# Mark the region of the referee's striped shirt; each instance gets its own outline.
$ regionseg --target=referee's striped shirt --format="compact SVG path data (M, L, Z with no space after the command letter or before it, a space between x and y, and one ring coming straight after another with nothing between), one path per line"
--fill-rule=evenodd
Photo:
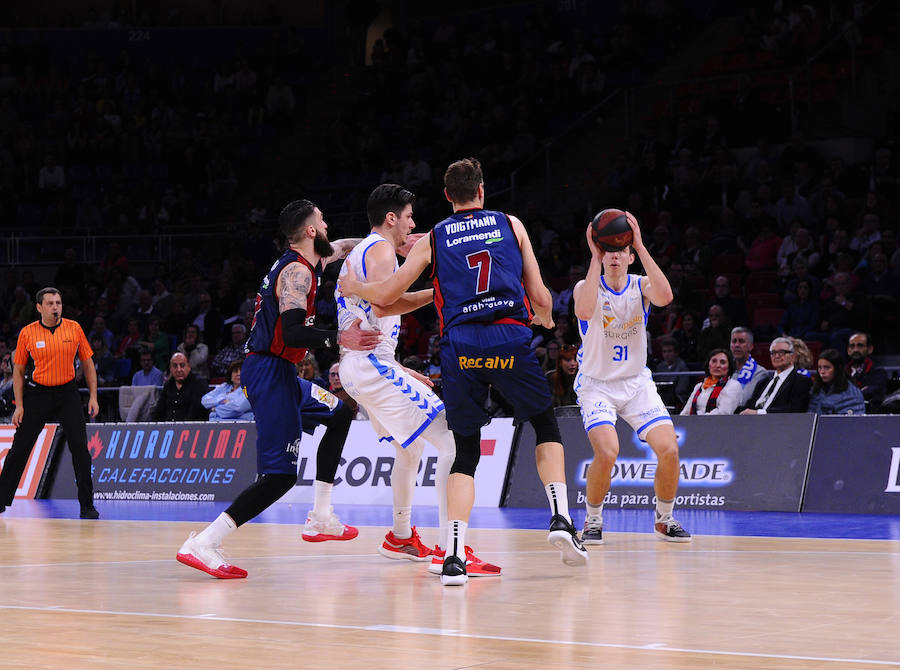
M20 332L15 353L14 363L24 367L30 358L34 360L35 368L32 377L33 381L44 386L60 386L73 380L75 375L74 360L77 355L80 360L84 361L91 357L93 352L80 325L76 321L63 318L58 326L51 328L45 326L38 320L24 327Z

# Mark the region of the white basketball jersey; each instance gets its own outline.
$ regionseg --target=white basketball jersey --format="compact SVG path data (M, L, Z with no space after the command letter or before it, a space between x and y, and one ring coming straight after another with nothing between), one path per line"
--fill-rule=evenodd
M372 306L369 302L356 296L341 296L336 289L335 296L337 307L338 329L342 331L350 327L357 318L361 319L361 328L368 330L380 330L384 337L373 351L355 351L341 347L341 356L354 355L368 356L371 352L379 359L394 360L400 328L401 317L399 315L382 317L375 316ZM372 232L350 252L340 270L340 277L346 274L348 265L352 268L358 279L363 282L367 281L365 265L366 252L377 243L390 243L380 234ZM394 272L399 267L395 257Z
M621 379L636 376L646 367L647 351L646 325L648 313L639 283L646 278L629 273L624 289L617 293L610 288L602 276L597 291L597 304L589 322L580 322L582 341L579 372L599 380Z

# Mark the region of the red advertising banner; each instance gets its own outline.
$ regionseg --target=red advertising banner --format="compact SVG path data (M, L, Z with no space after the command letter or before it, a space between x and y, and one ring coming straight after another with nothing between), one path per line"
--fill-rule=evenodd
M26 467L15 494L15 498L25 498L34 499L43 474L58 427L56 424L47 424L38 436L27 463ZM6 456L12 444L16 429L12 424L0 425L0 471L5 463Z

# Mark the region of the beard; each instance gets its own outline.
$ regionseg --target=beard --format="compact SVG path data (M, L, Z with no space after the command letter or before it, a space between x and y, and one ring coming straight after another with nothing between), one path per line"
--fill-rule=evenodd
M314 252L321 257L326 258L330 256L334 253L333 247L325 235L317 231L314 240Z

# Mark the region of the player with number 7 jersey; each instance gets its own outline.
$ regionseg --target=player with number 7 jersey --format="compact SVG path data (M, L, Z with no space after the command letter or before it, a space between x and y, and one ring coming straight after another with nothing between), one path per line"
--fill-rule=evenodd
M587 513L582 538L585 544L602 544L602 503L611 485L611 472L620 450L615 422L620 415L653 450L658 460L654 482L657 501L654 533L663 540L688 543L690 536L672 516L680 471L678 446L673 424L647 367L647 319L651 305L664 306L671 302L673 296L669 282L644 245L637 221L631 214L625 214L634 234L632 245L612 251L604 251L593 242L590 224L585 232L592 257L586 278L577 283L573 291L575 311L582 337L579 372L574 385L586 432L594 452L594 459L587 471L586 501ZM637 253L648 275L628 274L628 267L635 259Z
M440 581L448 586L465 584L474 567L466 548L465 535L475 495L475 471L480 458L480 428L489 421L484 407L488 389L493 387L513 405L517 422L528 420L535 429L537 470L545 488L552 513L548 541L560 550L563 563L570 566L584 565L588 559L569 516L563 451L548 382L530 346L533 305L536 321L553 328L551 295L540 277L540 271L525 226L515 217L484 208L484 184L480 163L472 158L452 162L444 174L445 195L454 213L436 225L431 234L416 242L403 266L382 281L364 281L352 267L339 280L339 296L354 295L378 305L394 304L429 265L441 330L440 355L446 418L455 440L456 454L448 481L448 529Z

